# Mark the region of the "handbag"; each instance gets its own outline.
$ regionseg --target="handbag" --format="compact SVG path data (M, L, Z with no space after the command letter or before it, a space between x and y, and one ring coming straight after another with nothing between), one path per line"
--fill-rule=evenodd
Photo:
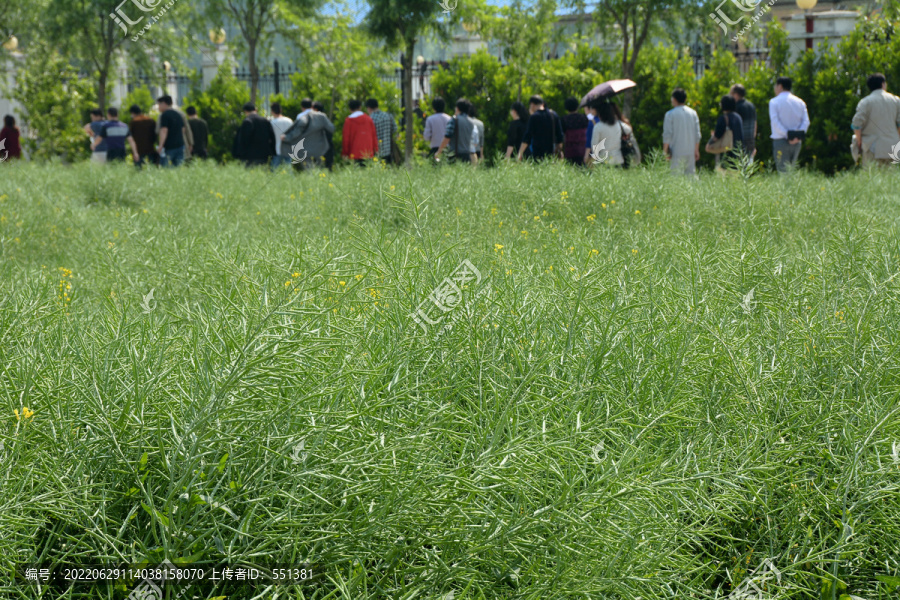
M631 135L625 132L624 127L621 121L619 121L621 137L621 145L620 149L623 159L623 168L628 169L631 162L631 158L635 153L635 145Z
M705 148L706 152L713 154L722 154L729 151L734 147L733 139L733 132L728 126L730 123L730 117L726 117L726 129L724 135L719 139L714 141L710 139Z

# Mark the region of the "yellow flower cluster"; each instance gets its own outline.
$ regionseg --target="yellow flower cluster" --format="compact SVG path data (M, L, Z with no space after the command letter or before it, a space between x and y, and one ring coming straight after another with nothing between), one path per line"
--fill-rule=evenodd
M591 214L592 215L588 215L586 218L588 222L593 222L596 218L596 214Z
M59 267L60 279L58 287L58 299L62 301L67 306L71 299L69 292L72 288L71 282L72 272L71 270L63 267Z
M26 420L34 417L34 412L27 407L23 407L21 416L18 409L14 409L14 413L17 420L26 419Z

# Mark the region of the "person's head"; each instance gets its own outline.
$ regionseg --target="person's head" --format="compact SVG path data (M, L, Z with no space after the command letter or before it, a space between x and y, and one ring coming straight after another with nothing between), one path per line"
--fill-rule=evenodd
M129 113L134 117L141 115L143 111L142 110L139 105L133 104L129 109Z
M867 85L870 91L874 91L882 89L886 89L886 77L881 73L874 73L867 78Z
M741 84L734 84L730 89L730 94L736 101L740 101L746 97L746 91L745 87Z
M720 102L720 107L722 111L727 112L733 112L736 108L736 102L734 98L730 95L726 94L721 97Z
M282 115L282 107L279 102L275 102L271 104L270 110L274 117L279 117ZM190 112L187 113L190 114Z
M574 113L578 111L579 102L576 98L572 97L568 97L565 101L564 105L567 112L570 113Z
M195 107L193 106L188 106L185 111L188 116L189 117L196 118L197 116L197 111Z
M160 112L170 109L174 103L172 97L169 95L163 95L156 100L158 104Z
M360 101L355 99L349 101L348 106L352 113L353 112L359 111L362 105Z
M446 104L445 100L441 97L436 97L431 104L434 111L439 114L444 113L446 108Z
M15 128L15 118L11 115L5 115L4 118L4 127L9 128Z
M97 108L93 109L91 109L90 113L90 117L92 121L99 121L103 119L103 113L101 109Z
M368 113L372 113L378 110L379 103L377 99L373 98L369 98L366 102L366 106Z
M110 120L117 120L118 118L119 113L117 108L113 107L109 107L107 110L107 115Z
M455 106L456 110L456 114L463 114L468 115L469 104L468 100L464 98L459 98Z
M477 118L477 111L473 103L469 102L468 101L467 114L468 116L472 118Z
M510 112L511 115L514 120L525 120L528 116L527 110L524 105L520 102L514 102L511 107Z
M673 106L680 106L685 104L687 99L687 95L684 89L679 87L674 89L671 96Z
M777 95L783 92L790 92L792 89L792 78L782 76L777 78L774 88Z
M324 112L324 106L321 102L315 101L317 102L313 102L312 109L313 110L317 112Z
M544 104L544 101L542 97L538 95L533 95L529 100L529 112L532 113L543 108Z
M256 108L255 104L251 102L248 102L243 105L242 109L244 113L249 115L250 114L255 113L257 109Z
M303 110L307 110L312 108L313 102L310 98L303 98L301 101L301 107Z
M607 101L600 101L595 104L596 115L599 120L608 125L615 125L620 120L621 120L617 105Z

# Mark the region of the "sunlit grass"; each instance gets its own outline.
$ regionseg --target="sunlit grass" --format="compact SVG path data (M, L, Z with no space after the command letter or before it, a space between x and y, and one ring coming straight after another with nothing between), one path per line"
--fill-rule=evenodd
M670 178L663 165L636 172L603 170L589 174L560 166L356 171L295 175L208 166L164 172L108 168L0 165L0 551L1 591L11 598L38 597L37 589L8 581L12 566L32 562L136 563L181 558L195 564L315 565L319 578L306 586L227 591L228 598L514 598L725 598L769 557L783 575L773 598L897 598L890 577L900 577L900 415L898 367L900 308L900 173L866 173L830 179L813 175ZM410 315L465 258L481 272L482 283L466 289L452 329L423 332ZM96 585L70 597L121 598L128 591ZM197 599L226 594L196 585Z

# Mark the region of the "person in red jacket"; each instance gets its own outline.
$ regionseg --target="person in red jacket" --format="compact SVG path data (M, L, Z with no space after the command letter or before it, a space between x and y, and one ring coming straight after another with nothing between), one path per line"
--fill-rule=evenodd
M378 155L378 140L375 126L371 117L360 110L362 103L358 100L350 100L349 105L351 113L344 122L343 131L343 140L342 157L354 160L362 167L366 165L366 160Z
M21 158L20 132L15 123L15 118L11 115L4 116L4 126L0 132L0 161L6 160L6 158Z

